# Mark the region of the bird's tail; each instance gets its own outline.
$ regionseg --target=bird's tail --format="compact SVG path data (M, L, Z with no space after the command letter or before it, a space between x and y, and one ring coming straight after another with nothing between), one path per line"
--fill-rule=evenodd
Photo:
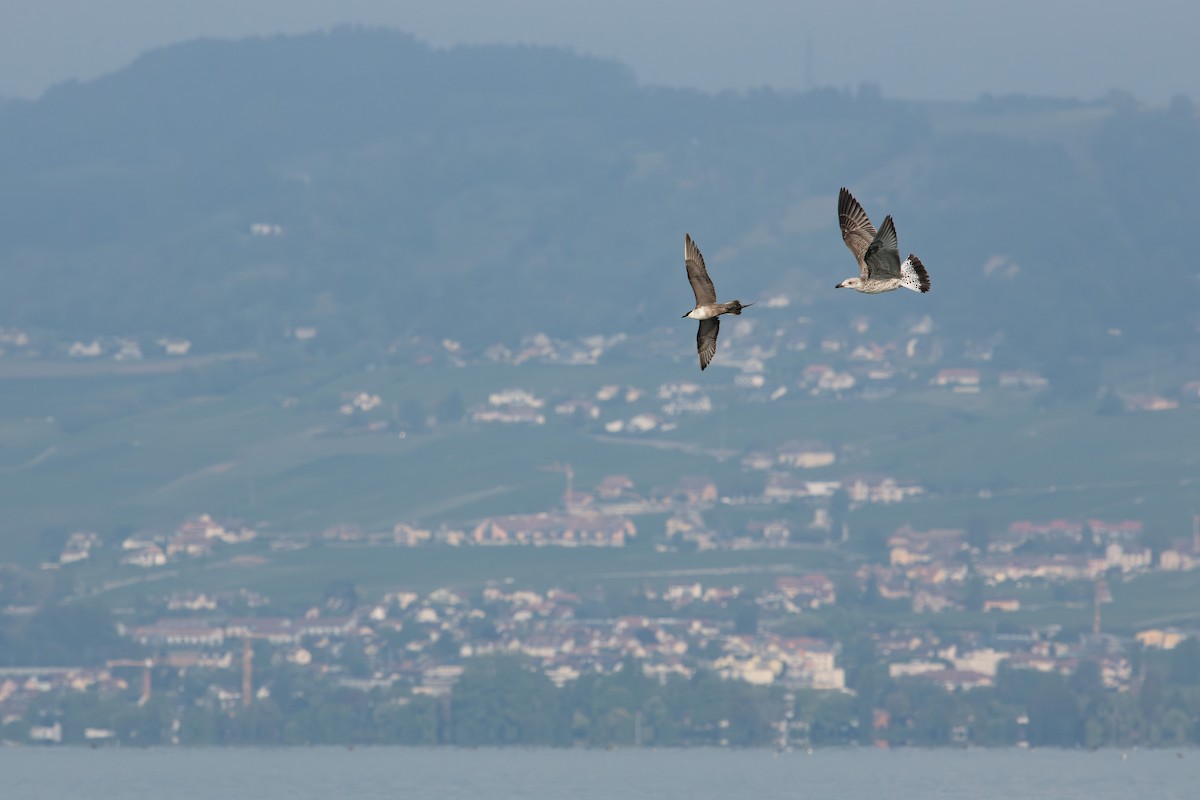
M735 300L728 303L723 304L723 313L728 313L736 315L740 315L743 309L754 305L754 303L742 304L739 300Z
M914 254L910 254L906 260L901 264L901 285L910 290L922 293L929 292L931 285L929 275L919 258Z

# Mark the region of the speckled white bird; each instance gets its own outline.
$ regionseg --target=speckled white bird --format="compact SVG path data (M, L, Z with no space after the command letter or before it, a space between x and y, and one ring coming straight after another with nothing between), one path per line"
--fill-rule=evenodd
M753 303L743 305L738 299L727 303L718 303L714 286L709 276L701 253L689 235L685 233L685 262L688 278L695 296L696 306L682 317L699 320L697 339L697 345L700 367L702 371L707 367L715 355L719 324L719 314L729 314L740 315L743 309L750 307Z
M897 237L892 217L888 215L877 232L863 209L846 188L842 187L839 193L838 210L840 227L844 242L854 255L859 265L861 275L843 280L834 288L852 288L862 293L874 294L892 291L901 287L922 293L930 291L930 278L921 261L911 252L904 262L900 263Z

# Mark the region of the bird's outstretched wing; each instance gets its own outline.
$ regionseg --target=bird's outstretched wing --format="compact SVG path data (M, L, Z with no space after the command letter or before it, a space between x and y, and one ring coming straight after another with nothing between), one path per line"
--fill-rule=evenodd
M897 236L890 214L885 219L879 231L865 253L864 259L866 266L868 279L901 278L901 272Z
M876 231L862 207L846 188L842 187L839 192L838 207L839 222L843 240L855 257L860 267L860 277L867 278L867 269L864 257L871 243L876 238Z
M694 292L697 307L716 302L716 293L712 282L708 275L702 254L689 235L685 233L685 261L688 278Z
M697 337L697 344L700 366L702 371L707 367L715 355L719 330L719 318L713 317L699 322Z

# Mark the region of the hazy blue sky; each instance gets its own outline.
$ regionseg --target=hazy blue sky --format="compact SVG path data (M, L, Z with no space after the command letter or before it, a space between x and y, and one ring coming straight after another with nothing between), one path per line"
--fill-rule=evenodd
M537 43L569 46L581 52L614 58L630 66L642 83L691 86L709 90L763 86L804 88L809 80L818 85L849 86L875 81L889 97L969 100L984 92L1094 97L1116 87L1157 103L1179 93L1200 97L1200 4L1190 0L907 0L859 0L851 2L668 0L161 0L0 0L0 95L33 97L54 83L71 78L87 79L122 67L143 51L187 39L305 32L348 22L407 30L436 45L470 42Z

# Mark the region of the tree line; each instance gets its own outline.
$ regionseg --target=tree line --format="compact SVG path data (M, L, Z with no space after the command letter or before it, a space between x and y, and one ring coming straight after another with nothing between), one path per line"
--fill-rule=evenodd
M755 686L702 670L689 677L674 675L663 681L648 676L631 659L609 673L587 673L561 687L520 659L512 657L469 659L461 677L448 692L431 697L400 683L364 691L289 665L268 666L259 673L266 689L245 707L239 702L236 671L154 672L155 691L148 702L138 702L137 680L126 693L68 692L39 696L22 720L7 723L0 738L20 740L30 724L62 723L65 743L84 743L86 728L110 730L114 741L125 744L238 745L384 744L409 745L593 747L762 746L790 745L1011 746L1023 743L1040 747L1174 746L1200 743L1200 639L1191 638L1171 652L1143 657L1135 690L1120 693L1105 687L1098 663L1084 660L1072 675L1000 668L994 686L954 692L916 679L891 680L882 666L864 668L857 676L855 694Z

